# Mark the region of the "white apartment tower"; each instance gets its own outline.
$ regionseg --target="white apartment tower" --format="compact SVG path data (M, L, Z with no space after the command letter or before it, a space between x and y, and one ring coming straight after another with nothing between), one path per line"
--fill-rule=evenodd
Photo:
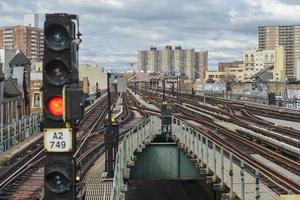
M156 47L151 47L149 52L148 53L148 59L146 71L152 73L150 72L160 71L161 59L161 51L158 51Z
M151 47L150 50L138 50L138 69L148 72L160 72L165 75L175 75L179 73L183 75L187 76L188 79L193 81L200 76L200 72L207 68L208 53L207 51L203 52L197 52L193 49L182 49L181 46L176 46L174 51L171 46L165 46L164 50L159 50L155 47Z
M24 15L24 26L32 27L37 28L38 28L38 14L34 13L32 14L28 14Z
M185 52L186 56L185 71L186 76L187 74L188 79L195 80L195 70L196 72L195 63L195 50L193 49L186 49Z
M174 71L174 51L173 51L171 46L166 46L162 52L161 70L163 73L168 74L172 74Z
M148 51L144 50L139 50L138 53L138 70L140 71L142 71L146 72L148 63Z
M185 52L186 51L182 50L181 46L176 46L174 52L174 72L177 73L184 73L185 63Z

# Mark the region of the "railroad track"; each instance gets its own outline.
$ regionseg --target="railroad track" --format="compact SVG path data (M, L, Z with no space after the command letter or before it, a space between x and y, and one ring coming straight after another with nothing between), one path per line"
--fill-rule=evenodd
M88 171L94 164L97 160L105 151L104 134L96 134L96 132L91 131L87 133L85 138L81 144L78 148L74 155L76 159L77 170L80 174L81 179L83 179ZM142 120L143 120L149 116L149 114L141 108L136 99L131 96L127 93L124 93L122 97L123 99L123 110L122 114L117 117L117 120L120 126L119 135L119 140L122 140L126 133L132 129L137 124ZM142 117L137 119L133 119L132 107L136 107L136 108ZM98 123L92 122L93 125ZM105 130L101 130L100 132Z
M274 118L291 121L300 122L300 113L299 111L282 108L275 106L270 106L262 105L254 103L247 102L236 100L231 100L220 98L206 96L202 96L186 94L181 94L181 98L186 98L190 99L192 98L199 101L203 102L205 97L205 102L216 105L220 104L223 105L227 105L231 107L235 107L237 109L245 109L250 112L258 114L266 117L271 116Z
M271 116L274 118L291 121L300 122L300 111L283 108L276 106L270 106L238 100L231 100L222 98L199 95L194 95L182 93L181 95L180 93L180 99L183 100L189 99L190 100L192 99L196 101L204 102L204 98L206 103L214 105L226 105L231 107L235 107L237 109L245 109L250 112L258 114L266 117ZM153 97L156 96L160 97L162 96L161 92L155 93L157 92L149 92L148 90L146 94L143 90L141 94L150 96L150 93ZM176 97L172 96L170 91L166 91L166 98L170 99L170 102L177 102Z
M214 124L201 119L196 118L192 115L187 115L185 112L185 115L177 116L181 119L186 121L187 124L190 124L185 120L192 120L198 123L211 128L204 130L191 124L189 125L199 131L200 131L213 141L214 141L219 145L224 147L224 148L249 164L254 168L258 169L261 173L266 176L262 181L275 192L278 194L287 194L290 190L295 193L300 193L300 186L296 183L292 181L288 178L272 169L269 168L251 158L250 154L257 154L262 155L268 159L272 161L276 160L277 162L280 160L282 165L288 166L291 164L292 168L299 171L299 164L291 161L280 155L245 139L236 135L229 131L221 127L218 127ZM247 170L253 174L255 173L248 168ZM274 181L270 181L267 177L271 178Z
M299 151L296 149L300 147L300 131L295 129L281 126L262 119L255 116L250 112L243 107L237 106L233 107L227 104L221 106L218 104L214 106L209 105L201 103L196 100L189 99L182 96L182 101L189 104L194 105L193 109L197 110L216 117L226 121L230 121L240 126L253 131L262 135L262 139L256 138L259 141L264 143L271 148L275 149L280 150L288 156L296 161L300 160ZM171 103L175 103L174 98L167 95L168 98ZM247 135L250 136L250 139L253 139L254 137L249 134ZM273 141L270 143L266 143L267 140ZM273 144L272 146L269 144Z
M270 179L264 178L262 181L266 183L272 190L279 194L283 194L287 193L289 189L296 193L300 193L300 186L298 182L293 181L281 174L272 169L270 169L262 164L253 159L249 154L257 154L262 155L266 158L284 167L290 171L295 172L298 174L300 173L300 165L299 163L289 159L286 157L254 142L248 139L243 137L238 134L231 131L210 121L211 117L206 115L198 116L194 113L175 106L172 106L175 115L180 118L184 120L192 120L200 124L206 128L204 130L199 128L195 126L194 128L204 133L212 140L216 142L220 145L226 147L228 151L230 151L237 155L240 159L244 160L248 163L255 168L259 169L266 177L270 177L274 181L270 181ZM238 125L245 125L245 121L247 121L250 117L252 122L256 122L259 120L248 113L248 118L244 117L234 116L232 111L228 110L228 112L224 110L212 109L216 116L224 114L231 116L233 120L231 121L238 121ZM150 101L157 103L162 100L161 95L158 95L159 98L154 99L154 95L146 94L148 98L151 98ZM267 121L260 120L264 126L273 124L265 122ZM170 98L167 96L168 101L172 103L175 102L174 98ZM182 98L183 101L191 103L191 99ZM279 127L279 130L286 130L285 128ZM244 118L243 122L240 118ZM195 125L189 124L193 127ZM227 119L230 121L230 118ZM201 106L197 104L199 107ZM225 120L226 118L222 119Z
M84 122L80 128L79 133L80 135L78 140L80 145L78 147L73 156L76 161L76 170L77 174L82 178L84 177L87 171L97 158L100 157L103 152L102 148L104 148L104 138L103 134L105 129L98 130L100 124L104 125L104 121L108 110L107 105L107 101L105 102L99 102L97 107L91 112L89 114L85 119L84 117ZM116 95L112 95L112 102L116 101L117 97Z
M6 178L2 179L1 183L0 184L0 189L1 193L0 199L6 199L14 193L16 188L22 184L27 180L29 175L27 172L31 172L41 167L45 158L44 151L43 147L32 157L26 162L21 164L20 167L16 170L10 173ZM30 191L23 192L27 192L29 193Z
M44 150L43 145L41 145L33 151L30 157L25 157L24 159L25 161L15 163L15 165L10 167L3 176L4 177L0 182L0 199L17 198L26 199L26 195L27 196L35 195L37 196L41 194L35 194L36 190L32 190L32 188L25 187L25 191L19 191L20 186L26 182L30 178L31 174L38 170L40 171L43 170L43 164L46 157L44 154ZM88 110L81 124L85 126L86 133L90 133L94 131L97 126L96 121L92 119L99 118L93 113L98 113L98 115L104 115L105 109L105 97L97 103ZM85 133L81 133L77 140L80 143L83 139L81 138L88 138ZM41 184L40 187L42 187L43 183L43 175L41 181L37 181ZM17 190L20 196L14 196ZM97 108L101 105L101 109ZM97 112L93 111L97 110Z
M185 106L195 111L207 114L225 121L228 121L246 129L253 131L254 132L245 132L242 134L247 134L250 140L255 140L258 142L263 143L271 148L275 148L275 149L280 151L296 161L298 161L300 156L300 150L297 149L300 143L300 137L299 139L300 131L293 130L295 131L290 133L287 132L289 129L280 126L276 126L269 122L263 120L259 120L259 118L249 118L248 116L240 115L235 114L230 108L222 109L217 108L219 107L213 107L202 104L193 103L191 104L185 104ZM293 136L298 132L298 137Z

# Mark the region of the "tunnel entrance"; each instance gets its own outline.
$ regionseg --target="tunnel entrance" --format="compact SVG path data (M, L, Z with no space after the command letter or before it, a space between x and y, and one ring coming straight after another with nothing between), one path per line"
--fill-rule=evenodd
M150 143L143 151L136 154L137 159L134 165L130 170L130 175L127 181L127 186L126 199L129 200L194 200L214 200L221 199L221 193L214 191L212 183L206 183L206 176L200 173L200 169L196 167L193 161L180 149L179 149L175 143Z

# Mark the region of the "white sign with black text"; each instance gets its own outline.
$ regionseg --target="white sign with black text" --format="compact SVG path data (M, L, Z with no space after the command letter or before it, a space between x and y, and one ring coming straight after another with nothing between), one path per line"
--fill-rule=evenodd
M46 128L48 129L44 129L44 146L47 152L68 152L72 151L72 129L70 128Z

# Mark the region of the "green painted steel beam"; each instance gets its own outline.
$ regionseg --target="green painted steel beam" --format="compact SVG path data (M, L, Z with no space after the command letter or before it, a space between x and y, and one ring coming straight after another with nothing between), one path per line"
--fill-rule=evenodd
M145 148L142 152L137 154L137 160L134 167L132 169L130 175L130 179L199 179L200 177L199 169L195 167L194 163L179 149L175 143L152 143Z

